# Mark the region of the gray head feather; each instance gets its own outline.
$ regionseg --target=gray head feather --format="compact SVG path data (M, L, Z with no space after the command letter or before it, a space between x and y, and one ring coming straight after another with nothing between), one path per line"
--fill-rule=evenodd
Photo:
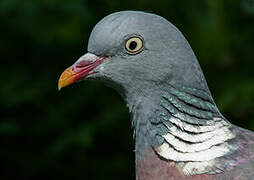
M165 84L178 85L178 84L195 87L209 92L202 71L191 48L186 40L179 30L172 24L165 19L157 15L153 14L135 11L124 11L110 14L104 18L94 27L89 40L88 51L99 56L106 56L111 58L102 64L96 69L99 72L90 78L98 78L108 82L117 88L119 92L125 96L129 96L126 94L132 94L138 90L147 93L146 90L150 91L152 87L159 86L164 87ZM135 55L131 55L126 52L125 45L126 40L133 36L138 36L143 39L144 47L142 51Z

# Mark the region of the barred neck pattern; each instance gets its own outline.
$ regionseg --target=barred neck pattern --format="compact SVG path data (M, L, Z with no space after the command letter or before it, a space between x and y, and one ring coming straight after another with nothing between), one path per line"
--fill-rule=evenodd
M231 124L227 121L224 118L220 113L214 103L210 94L204 91L193 88L183 87L177 88L171 86L168 92L162 95L160 105L162 108L157 112L159 120L152 122L157 128L157 133L156 137L158 140L160 145L154 148L158 155L164 159L176 162L178 168L186 175L209 173L217 173L221 171L217 163L219 158L228 154L234 151L236 147L227 142L235 137L235 136L231 130Z

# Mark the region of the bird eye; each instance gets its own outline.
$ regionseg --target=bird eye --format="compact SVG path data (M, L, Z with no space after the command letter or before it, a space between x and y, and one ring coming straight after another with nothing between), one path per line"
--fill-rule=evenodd
M128 52L132 54L136 54L136 53L140 52L140 51L143 47L143 42L141 38L137 37L133 37L129 39L126 41L125 47Z

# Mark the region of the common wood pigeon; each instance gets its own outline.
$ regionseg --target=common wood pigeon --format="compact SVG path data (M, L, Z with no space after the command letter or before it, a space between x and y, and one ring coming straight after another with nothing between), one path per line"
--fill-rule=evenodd
M187 41L179 30L164 18L154 14L136 11L123 11L108 15L95 26L90 36L88 44L88 53L79 58L77 62L62 73L58 85L59 89L79 80L89 79L102 81L110 85L118 91L125 101L131 114L135 140L136 164L136 180L151 180L200 179L204 180L213 179L224 179L228 180L235 179L254 179L254 132L235 126L225 119L217 108L208 88L206 81L196 57Z

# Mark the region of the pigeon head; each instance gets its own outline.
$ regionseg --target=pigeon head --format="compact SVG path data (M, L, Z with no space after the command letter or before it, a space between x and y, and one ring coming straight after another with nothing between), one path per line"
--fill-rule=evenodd
M187 86L190 85L205 89L207 88L202 72L193 52L187 41L178 29L172 24L165 19L159 16L154 14L135 11L123 11L108 15L99 22L94 28L90 36L88 44L88 52L62 74L59 81L59 89L79 80L90 79L101 80L113 86L123 95L129 94L140 91L150 91L156 87L163 87L169 84L179 84Z

